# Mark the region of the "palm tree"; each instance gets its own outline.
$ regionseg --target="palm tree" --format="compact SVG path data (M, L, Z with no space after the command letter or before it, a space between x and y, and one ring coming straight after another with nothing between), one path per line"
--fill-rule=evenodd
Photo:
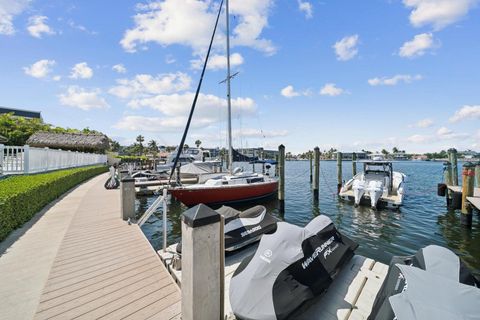
M139 155L143 155L144 151L143 143L145 140L145 139L142 135L138 135L136 138L138 150L139 151Z
M158 146L155 140L152 139L148 144L148 150L155 156L156 154L159 150Z
M392 152L393 153L399 153L399 151L397 147L393 147Z
M196 139L195 144L197 147L198 149L199 147L199 146L203 143L199 140L197 140Z

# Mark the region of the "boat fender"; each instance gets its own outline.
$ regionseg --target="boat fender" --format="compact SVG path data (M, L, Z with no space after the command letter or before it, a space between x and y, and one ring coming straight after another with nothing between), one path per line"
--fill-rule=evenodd
M444 183L439 183L437 187L437 195L443 197L447 194L446 193L447 185Z
M462 192L453 192L451 204L450 209L457 210L461 209L462 203Z

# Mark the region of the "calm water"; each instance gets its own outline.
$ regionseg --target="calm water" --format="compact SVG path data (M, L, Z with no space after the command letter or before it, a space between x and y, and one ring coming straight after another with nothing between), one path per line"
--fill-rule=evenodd
M376 212L366 207L355 208L350 204L339 201L336 196L336 161L321 161L320 184L320 198L317 204L313 202L309 179L309 161L286 162L286 191L285 214L280 216L275 198L259 202L267 207L271 213L290 223L303 226L316 216L322 214L329 216L339 229L360 244L357 253L388 264L392 255L407 255L415 253L418 249L430 244L435 244L448 247L461 257L477 275L480 275L480 216L474 212L473 225L472 229L466 229L460 225L460 212L446 209L445 198L436 196L437 184L442 181L442 162L394 162L394 170L407 174L407 189L404 205L400 211L383 210ZM169 244L179 241L181 234L180 216L186 207L173 199L170 205L168 219L168 240ZM160 209L143 227L144 232L155 248L159 249L162 245L162 217ZM155 197L144 197L137 200L137 210L139 214L146 210ZM343 162L343 176L346 181L352 174L352 162ZM235 207L240 210L253 205L249 204ZM247 168L251 171L251 164L237 164ZM362 170L358 164L358 170Z

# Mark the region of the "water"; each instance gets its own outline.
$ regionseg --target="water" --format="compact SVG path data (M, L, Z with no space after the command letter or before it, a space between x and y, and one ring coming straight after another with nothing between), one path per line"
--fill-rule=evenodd
M399 211L383 210L376 212L367 207L354 207L350 204L339 201L336 195L336 161L322 161L320 176L320 195L318 203L314 203L309 180L309 161L294 161L285 163L286 187L285 214L280 216L275 198L256 203L234 207L244 209L256 204L263 204L274 215L286 221L303 227L316 216L322 214L329 216L340 231L360 244L357 253L388 264L393 255L411 255L424 246L432 244L448 247L461 257L476 275L480 275L480 221L478 213L474 213L472 229L462 227L460 221L460 212L446 209L445 197L437 197L437 183L442 181L442 162L394 162L394 170L407 174L407 189L403 207ZM179 242L181 234L181 213L188 208L173 199L169 207L168 220L168 244ZM162 216L161 209L141 227L156 250L162 247ZM137 200L137 210L139 214L145 211L156 197L142 197ZM344 161L343 166L343 177L348 180L352 175L352 163ZM250 171L251 165L243 164ZM361 170L360 163L357 170Z

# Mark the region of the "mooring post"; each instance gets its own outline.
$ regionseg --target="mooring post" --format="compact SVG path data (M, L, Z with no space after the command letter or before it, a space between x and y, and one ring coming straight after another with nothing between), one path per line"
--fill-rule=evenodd
M477 163L475 167L475 173L476 187L479 188L480 188L480 161L478 162Z
M121 216L123 220L134 219L135 217L135 179L127 175L121 181Z
M224 302L224 245L223 222L220 214L205 205L201 204L186 211L182 214L182 278L181 291L182 299L181 303L182 319L187 320L220 319L224 318L223 310Z
M312 160L313 156L313 155L311 151L309 149L308 153L310 168L310 182L312 185L313 181L313 167L312 163L313 159Z
M278 177L279 173L278 175L278 170L279 156L277 153L275 156L275 163L276 161L275 170L275 177Z
M164 188L162 198L163 198L162 205L163 230L163 252L165 253L167 249L167 216L168 212L167 199L167 190L168 189Z
M122 180L122 179L128 175L128 170L119 170L119 177L118 177L121 182Z
M452 185L452 179L451 164L449 161L445 161L447 162L444 162L444 181L447 186L447 188L445 192L446 202L447 200L447 206L450 206L451 202L452 195L448 187Z
M357 172L357 168L356 163L357 165L356 159L357 161L357 156L355 152L353 152L352 155L352 176L355 176Z
M452 148L448 150L448 151L450 158L451 167L452 173L452 185L454 186L458 186L458 171L457 150L454 148Z
M341 152L337 152L337 193L340 193L340 190L342 186L342 154Z
M284 211L285 189L285 147L282 143L278 148L279 152L278 172L279 174L278 194L278 198L280 206L280 211Z
M320 178L319 180L320 166L320 154L319 147L315 147L314 150L314 176L313 183L314 181L313 190L314 198L318 200L319 194L319 184Z
M461 219L462 225L471 226L472 224L472 206L468 202L467 197L472 197L474 191L475 165L469 162L465 162L463 166L462 171L462 204L461 213L462 211Z
M255 173L255 157L256 153L254 149L253 151L253 155L252 168L253 173Z

